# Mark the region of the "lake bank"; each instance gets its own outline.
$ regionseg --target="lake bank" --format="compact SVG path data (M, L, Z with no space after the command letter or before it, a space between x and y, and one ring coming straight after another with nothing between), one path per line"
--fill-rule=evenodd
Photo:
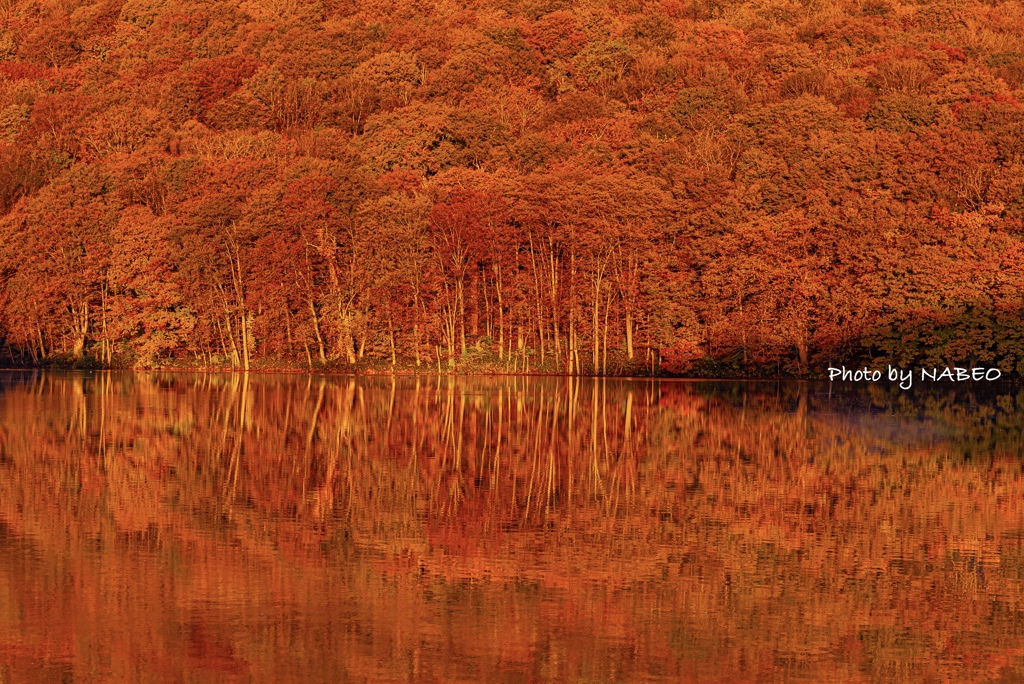
M686 366L665 363L663 359L652 355L643 363L618 362L595 373L588 368L577 369L548 361L544 363L512 363L495 360L456 360L453 366L443 359L441 363L416 363L410 360L393 364L386 360L366 360L350 364L340 360L330 360L326 363L310 362L305 359L261 359L253 361L247 370L242 364L220 363L210 364L173 359L161 360L145 363L104 364L92 358L55 357L40 363L24 362L11 364L11 356L0 357L0 369L83 370L193 371L211 373L257 372L262 373L328 373L366 375L424 376L437 375L495 375L584 377L611 378L678 378L727 380L788 379L822 379L828 377L824 369L795 374L775 365L741 371L710 360L702 360Z

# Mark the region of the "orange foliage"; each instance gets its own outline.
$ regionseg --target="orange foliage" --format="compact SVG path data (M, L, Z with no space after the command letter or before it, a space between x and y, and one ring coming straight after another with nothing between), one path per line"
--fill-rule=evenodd
M984 364L1008 372L1024 368L1021 279L1002 265L1018 250L1024 210L1023 26L1015 3L879 1L791 4L700 0L647 3L625 0L592 7L568 3L479 0L464 6L385 2L3 1L0 13L0 363L17 366L63 363L110 366L271 367L541 371L565 374L815 375L835 363Z

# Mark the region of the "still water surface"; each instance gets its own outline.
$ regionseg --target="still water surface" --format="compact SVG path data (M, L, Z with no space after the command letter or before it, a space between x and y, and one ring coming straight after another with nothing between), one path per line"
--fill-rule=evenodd
M1019 681L1024 675L1024 395L1007 388L981 397L963 389L912 393L808 384L697 383L527 378L377 378L162 374L6 374L0 374L0 682L170 681L492 682Z

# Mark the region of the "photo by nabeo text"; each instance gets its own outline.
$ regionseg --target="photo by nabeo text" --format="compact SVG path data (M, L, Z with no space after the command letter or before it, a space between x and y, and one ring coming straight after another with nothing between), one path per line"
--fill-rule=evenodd
M914 373L912 369L904 369L888 366L884 374L882 370L865 368L857 369L848 369L843 366L839 368L829 367L829 381L878 382L885 376L889 381L898 382L901 389L908 389L912 386ZM992 382L1001 379L1003 372L998 368L992 368L974 367L970 368L950 367L919 368L922 383L926 381L947 381L951 382L986 381Z

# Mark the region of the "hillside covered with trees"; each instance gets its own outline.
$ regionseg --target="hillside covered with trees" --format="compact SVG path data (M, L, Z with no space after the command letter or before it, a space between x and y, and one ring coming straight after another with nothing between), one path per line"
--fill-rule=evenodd
M537 370L577 373L657 371L700 374L813 374L836 363L973 364L1023 370L1024 196L1024 9L1019 2L635 0L304 1L0 0L0 363L18 365L73 360L106 365L289 366Z

